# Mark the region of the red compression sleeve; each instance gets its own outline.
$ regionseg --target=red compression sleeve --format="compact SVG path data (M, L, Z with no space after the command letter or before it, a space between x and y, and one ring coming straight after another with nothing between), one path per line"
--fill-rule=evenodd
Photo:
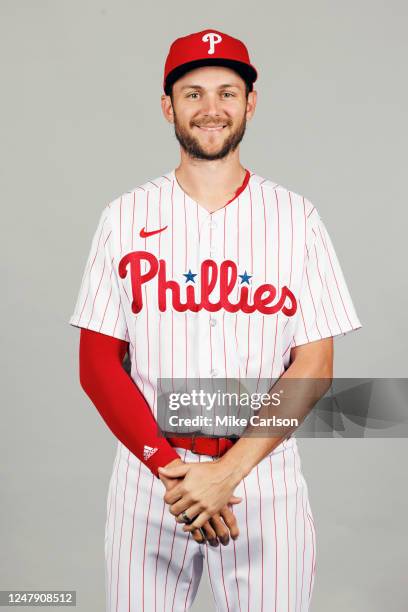
M164 437L159 436L157 423L149 406L139 389L123 367L122 363L128 347L128 342L117 338L87 329L81 327L79 355L80 383L85 392L91 400L114 435L158 477L158 467L163 466L180 456ZM157 450L149 457L145 459L143 455L145 445Z

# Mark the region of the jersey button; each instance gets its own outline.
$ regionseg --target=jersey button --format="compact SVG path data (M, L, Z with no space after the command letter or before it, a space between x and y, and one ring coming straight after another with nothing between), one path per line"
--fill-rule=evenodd
M210 228L212 229L216 229L217 225L217 223L215 221L211 220L210 223Z
M216 369L212 369L210 373L212 377L216 377L218 374L218 370Z
M212 327L216 326L217 322L218 321L214 318L210 318L210 326Z

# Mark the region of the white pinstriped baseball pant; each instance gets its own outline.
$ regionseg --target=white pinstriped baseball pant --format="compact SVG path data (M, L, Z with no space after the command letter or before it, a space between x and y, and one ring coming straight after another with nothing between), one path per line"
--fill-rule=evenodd
M296 439L290 438L261 461L236 487L234 494L243 498L242 502L231 507L237 518L240 534L238 539L225 546L212 547L208 544L199 544L177 523L163 500L165 486L142 463L119 442L108 492L105 534L105 575L107 612L180 612L190 609L196 594L203 569L207 570L216 610L224 612L308 612L310 606L316 567L316 536L306 481L303 477ZM209 455L198 455L178 447L177 452L188 462L213 460Z

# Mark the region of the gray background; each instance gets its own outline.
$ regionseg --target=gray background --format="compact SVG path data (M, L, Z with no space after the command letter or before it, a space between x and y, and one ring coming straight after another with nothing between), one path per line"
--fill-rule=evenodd
M165 55L173 38L211 26L243 39L258 70L258 107L241 146L241 161L253 170L309 198L318 209L334 241L363 329L336 340L335 376L342 377L406 377L407 304L406 255L406 114L407 8L405 2L369 0L241 3L227 0L194 6L190 1L172 3L25 1L0 1L2 77L1 197L3 226L1 266L6 289L2 297L3 434L1 448L1 589L77 589L80 612L104 610L103 539L106 496L116 442L78 382L78 331L68 325L99 213L110 199L178 165L179 147L159 108ZM317 574L312 612L406 610L406 479L407 441L403 439L333 440L299 440L299 445L318 532ZM194 611L213 609L208 585L204 577Z

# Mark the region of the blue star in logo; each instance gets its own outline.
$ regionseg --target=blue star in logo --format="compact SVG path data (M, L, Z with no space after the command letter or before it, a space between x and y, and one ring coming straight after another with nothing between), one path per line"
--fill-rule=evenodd
M191 269L189 269L188 273L186 273L182 274L186 277L186 283L190 281L194 282L195 284L195 280L194 277L198 275L191 272Z
M241 279L241 284L245 282L248 284L249 284L249 279L252 278L252 275L248 275L246 271L246 269L243 275L238 275L242 280Z

